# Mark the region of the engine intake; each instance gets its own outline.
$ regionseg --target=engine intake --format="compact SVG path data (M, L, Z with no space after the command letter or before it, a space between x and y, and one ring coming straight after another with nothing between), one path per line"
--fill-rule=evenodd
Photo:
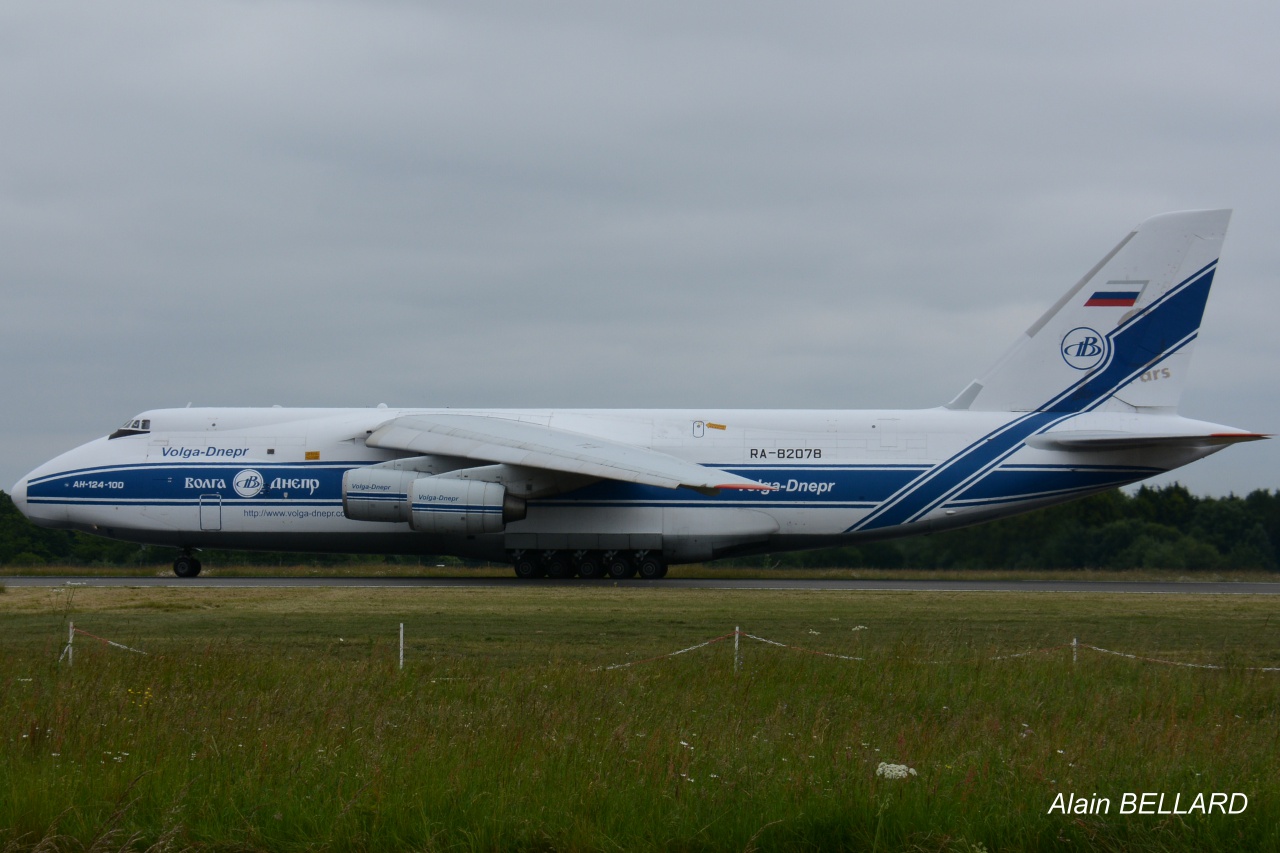
M366 467L348 470L344 473L342 488L344 515L353 520L388 522L408 522L410 518L408 493L414 480L421 478L421 473L413 470L396 470L385 468Z

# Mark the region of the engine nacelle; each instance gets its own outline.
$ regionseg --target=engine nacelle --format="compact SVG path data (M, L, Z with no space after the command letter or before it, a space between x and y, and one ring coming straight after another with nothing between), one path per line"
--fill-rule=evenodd
M508 522L523 519L525 515L525 501L509 494L504 486L492 482L444 477L423 477L413 481L409 494L411 503L410 526L417 532L437 534L468 535L500 532Z
M351 469L344 473L342 487L344 515L351 520L389 522L406 522L410 521L409 494L414 480L421 478L421 472L412 470L396 470L388 468L367 467Z

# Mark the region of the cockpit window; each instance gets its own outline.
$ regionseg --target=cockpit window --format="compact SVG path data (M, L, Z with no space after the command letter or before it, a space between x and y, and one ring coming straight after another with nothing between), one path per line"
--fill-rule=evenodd
M107 439L112 439L132 435L146 434L150 432L150 419L135 418L127 421L118 429L109 435Z

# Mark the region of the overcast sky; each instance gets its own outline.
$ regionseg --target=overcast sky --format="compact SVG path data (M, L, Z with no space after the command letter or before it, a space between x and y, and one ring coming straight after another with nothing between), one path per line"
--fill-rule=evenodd
M1274 3L979 3L386 3L14 2L0 4L0 267L3 271L0 489L58 452L108 432L141 409L180 405L687 406L865 408L934 406L953 398L1134 225L1154 213L1195 207L1236 209L1182 407L1183 414L1252 430L1277 432L1280 235L1280 6ZM1280 441L1234 447L1172 475L1202 495L1280 487Z

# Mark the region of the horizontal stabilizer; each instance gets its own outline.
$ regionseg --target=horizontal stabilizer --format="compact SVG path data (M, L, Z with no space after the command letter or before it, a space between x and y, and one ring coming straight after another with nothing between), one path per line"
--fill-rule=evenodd
M771 491L773 487L718 469L700 465L651 449L527 422L481 415L435 414L399 417L381 426L365 439L368 446L431 455L451 456L669 488L687 487L706 493L721 489Z
M1142 434L1102 431L1077 431L1052 432L1031 437L1025 443L1031 447L1047 450L1092 451L1129 450L1147 448L1201 448L1218 447L1236 443L1268 439L1269 435L1254 433L1219 433L1194 435Z

